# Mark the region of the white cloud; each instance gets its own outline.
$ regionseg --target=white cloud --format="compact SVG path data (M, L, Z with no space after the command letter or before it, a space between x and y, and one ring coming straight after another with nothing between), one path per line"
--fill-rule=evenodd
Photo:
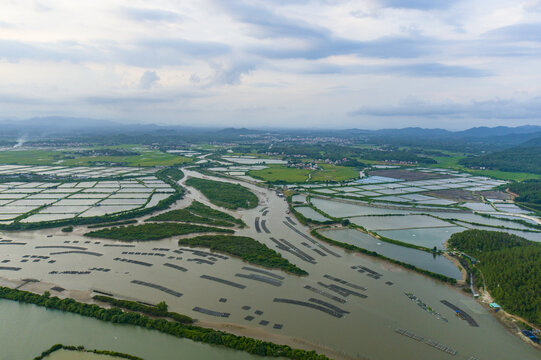
M126 115L138 122L172 122L182 118L183 123L256 126L311 126L364 127L408 125L407 121L430 127L457 125L457 118L468 118L469 125L482 124L501 113L507 124L540 123L525 110L531 100L541 96L541 53L539 31L541 27L541 2L537 0L456 0L438 2L434 0L374 0L362 2L347 0L294 1L276 0L184 1L162 0L149 8L142 2L127 0L95 0L87 3L64 0L44 1L4 2L0 14L0 94L11 101L0 101L2 116L66 115L79 116L83 113L123 120ZM460 116L443 106L446 100L460 111ZM495 104L493 99L514 99ZM418 98L417 106L405 106Z

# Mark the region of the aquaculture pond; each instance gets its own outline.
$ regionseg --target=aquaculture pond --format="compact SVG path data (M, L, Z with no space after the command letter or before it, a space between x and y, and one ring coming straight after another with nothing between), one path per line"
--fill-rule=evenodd
M445 241L449 239L452 234L468 230L464 227L452 226L453 227L429 228L423 228L399 230L394 230L376 231L380 235L395 240L410 244L428 248L432 248L435 246L439 249L443 249Z
M330 219L322 215L313 209L309 207L296 207L295 210L307 218L311 220L320 221L322 222L330 220Z
M325 231L324 235L334 240L350 244L372 251L374 251L384 256L400 261L411 264L419 268L442 274L457 279L461 279L461 273L457 267L449 260L442 256L438 256L422 251L384 242L369 235L353 229L341 229Z

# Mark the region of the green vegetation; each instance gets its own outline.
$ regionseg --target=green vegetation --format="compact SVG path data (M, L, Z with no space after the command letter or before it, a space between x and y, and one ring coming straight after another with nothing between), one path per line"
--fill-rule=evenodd
M190 324L194 322L194 320L188 316L174 312L169 312L167 304L163 301L154 306L145 305L134 301L124 300L120 300L107 296L97 295L93 297L94 300L107 303L115 307L142 313L153 316L156 316L170 318L181 323Z
M222 207L235 210L239 208L250 209L256 207L258 204L258 197L246 188L238 184L233 184L224 182L195 178L190 178L186 181L186 185L191 186L197 189L214 204Z
M183 157L176 155L163 152L138 145L125 145L121 147L111 147L89 148L88 150L75 152L71 151L61 150L42 149L36 150L9 150L0 152L0 164L41 165L85 166L102 165L143 166L171 166L191 162L191 158Z
M390 146L381 146L376 149L359 146L349 146L329 144L310 144L288 143L280 143L273 146L272 151L277 154L281 154L287 159L296 160L299 155L309 159L320 160L328 160L338 162L342 165L346 166L351 165L355 167L363 166L358 160L363 161L368 160L375 161L380 161L403 162L425 164L432 164L436 162L428 157L419 155L417 151L411 151ZM261 154L268 152L268 146L265 146L258 150Z
M541 154L540 147L526 146L521 146L497 152L461 159L458 163L470 168L478 168L483 167L489 169L498 170L508 172L521 172L537 174L541 174Z
M269 167L261 170L252 170L247 173L251 177L272 183L277 183L281 182L286 183L299 183L306 182L309 178L309 174L313 172L313 170L307 169L290 168L283 165L269 165Z
M0 287L0 298L40 306L49 309L59 310L113 323L133 325L178 337L215 345L219 345L257 355L275 357L284 357L296 360L329 360L326 356L320 355L313 351L294 349L286 345L281 345L254 339L196 326L162 319L152 319L134 312L124 311L115 307L108 309L92 304L80 303L71 298L61 299L57 297L50 297L49 294L40 295L29 292L4 287Z
M248 175L267 182L276 184L285 183L321 182L331 181L332 182L338 182L358 178L359 176L359 171L354 168L321 163L317 165L322 169L314 170L301 168L289 167L282 165L269 165L269 167L261 170L252 170L248 172Z
M502 232L496 232L480 230L469 230L453 234L448 243L450 248L454 248L479 260L474 267L481 270L487 289L493 297L506 311L520 316L537 325L541 325L541 244L529 241L518 236Z
M265 245L249 237L222 235L213 236L209 235L205 235L192 238L179 239L179 245L183 245L193 247L203 247L215 251L224 253L241 258L241 259L251 263L269 268L282 270L291 273L299 275L306 275L307 272L299 268L284 258L277 252L269 248Z
M99 228L116 226L132 224L137 223L137 220L133 219L129 220L121 221L116 222L90 225L87 226L87 228Z
M376 252L372 251L353 245L337 241L329 238L325 236L318 232L318 229L314 229L310 232L313 236L330 244L346 249L346 250L360 252L367 255L379 258L417 272L447 283L456 284L456 279L440 274L436 273L426 270L418 268L413 265L406 263L393 259L386 257Z
M195 223L217 226L222 226L231 227L237 225L244 227L246 225L243 221L221 211L215 210L197 201L193 201L191 205L183 209L173 210L150 218L146 221L175 221Z
M164 169L161 172L162 176L163 176L170 179L171 181L176 182L180 181L184 176L184 174L181 169L171 167Z
M196 233L212 232L229 233L233 233L233 231L229 229L224 229L213 227L209 227L197 225L177 223L148 223L146 224L125 226L108 228L89 232L84 234L84 236L96 238L104 238L125 241L142 241L157 240L174 236Z
M72 346L60 344L55 344L50 348L42 353L38 356L33 359L36 360L42 360L47 358L51 354L57 351L63 350L94 353L100 355L106 355L118 358L132 360L144 360L142 358L128 354L118 352L114 351L102 350L88 350L81 346Z
M61 231L67 233L74 231L73 230L73 226L68 226L63 228L62 227Z
M508 186L508 190L518 195L520 195L514 200L521 205L532 208L537 211L541 211L541 179L539 180L530 180L518 183L513 183Z

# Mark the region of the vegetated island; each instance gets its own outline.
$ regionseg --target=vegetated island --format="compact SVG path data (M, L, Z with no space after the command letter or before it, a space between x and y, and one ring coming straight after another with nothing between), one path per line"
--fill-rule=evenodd
M116 307L106 309L94 304L89 304L78 302L70 298L61 299L57 297L51 297L47 291L42 295L6 287L0 287L0 298L40 306L45 308L58 310L76 314L108 322L122 324L128 324L156 331L181 338L186 338L194 341L223 346L257 355L275 357L283 357L296 360L330 360L327 356L318 354L314 351L309 351L298 349L294 349L286 345L281 345L254 339L249 337L239 336L215 330L178 322L161 319L153 319L135 312L123 311Z
M32 360L40 360L47 359L53 352L64 350L68 351L81 352L91 353L99 355L106 355L120 359L137 360L145 360L139 357L128 354L118 352L114 351L104 350L88 350L81 346L74 346L59 344L55 344L50 348L44 351L38 356Z
M184 222L204 224L218 226L232 227L236 225L243 227L246 225L243 221L221 211L213 209L197 201L193 201L191 205L183 209L173 210L155 216L148 219L147 221L166 221Z
M146 305L135 301L126 300L122 300L116 299L112 297L100 295L92 296L94 300L110 304L110 305L127 310L138 312L153 316L169 318L178 322L186 324L190 324L194 322L192 318L186 315L168 311L168 305L163 301L159 303L155 306Z
M448 242L448 246L468 255L474 259L467 259L473 267L474 274L478 269L482 275L477 277L478 282L484 280L486 288L503 309L512 314L520 316L537 326L541 326L541 244L530 241L518 236L502 232L479 230L468 230L463 232L453 234ZM477 285L482 287L483 283Z
M258 204L258 197L248 189L238 184L235 184L192 177L185 181L186 185L191 186L197 189L215 205L234 210L239 209L237 208L250 209L255 208Z
M95 238L103 238L124 241L142 241L157 240L174 236L196 233L216 232L221 233L233 233L233 230L189 224L177 223L147 223L147 224L123 226L102 229L89 232L84 234L84 236Z
M226 235L204 235L191 238L179 239L179 245L194 247L203 247L211 250L228 254L242 259L253 264L273 269L279 269L293 274L302 275L308 275L306 271L299 268L281 256L281 254L269 248L265 245L249 237Z

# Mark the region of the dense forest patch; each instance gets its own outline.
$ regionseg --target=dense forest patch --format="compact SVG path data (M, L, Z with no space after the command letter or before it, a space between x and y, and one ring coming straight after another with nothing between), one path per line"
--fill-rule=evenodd
M209 227L197 225L177 223L146 223L148 224L126 226L107 228L89 232L83 235L88 237L113 239L123 241L140 241L157 240L174 236L195 233L213 232L232 233L234 232L232 230L213 227Z
M232 227L236 225L245 226L243 221L221 211L213 209L197 201L193 201L191 205L183 209L172 210L168 212L160 214L149 219L146 221L174 221L187 222L220 226Z
M515 235L506 233L480 230L470 230L453 234L448 243L450 248L457 249L479 260L475 266L481 270L488 289L495 300L507 311L522 317L537 325L541 325L541 244L530 241Z

